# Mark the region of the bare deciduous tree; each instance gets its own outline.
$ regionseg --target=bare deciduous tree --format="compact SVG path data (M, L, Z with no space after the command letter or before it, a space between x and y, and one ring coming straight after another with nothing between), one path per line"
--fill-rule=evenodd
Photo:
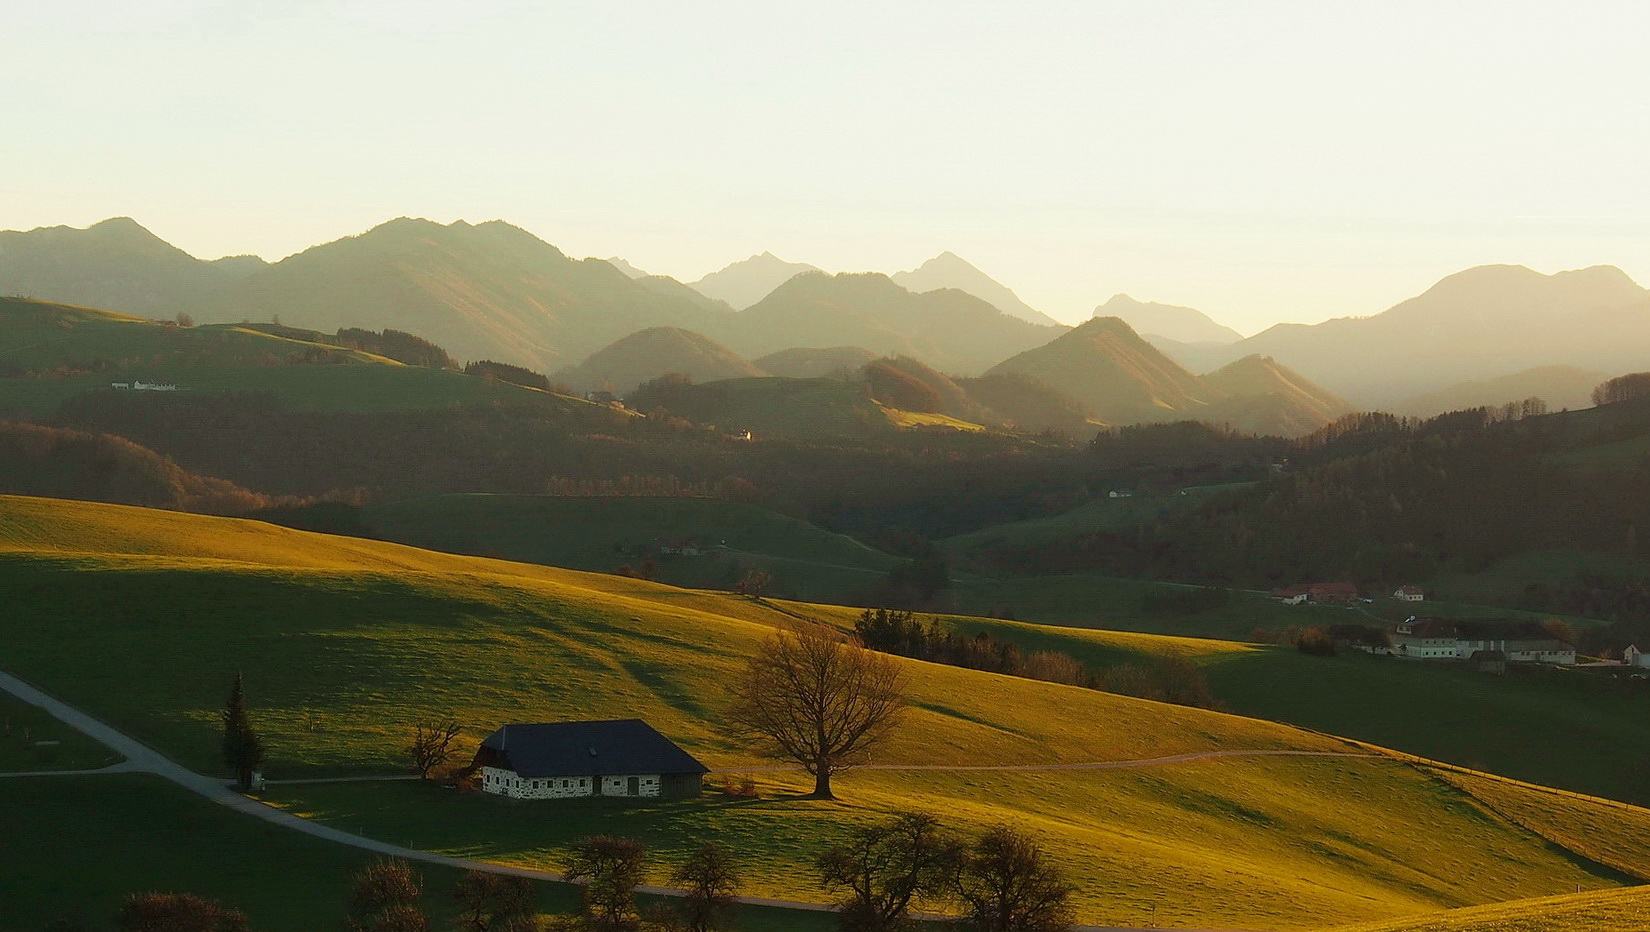
M565 874L567 881L584 881L582 895L584 914L589 925L599 930L621 930L635 928L637 918L634 898L636 886L643 880L645 846L632 839L609 836L592 836L579 840Z
M453 743L462 731L461 726L456 721L420 723L416 725L413 738L405 750L410 756L421 779L427 780L431 772L450 761L458 753Z
M353 878L349 912L349 927L354 932L428 932L429 922L419 905L422 888L421 880L406 862L392 859L381 859L368 864Z
M465 932L532 932L536 924L536 910L532 883L524 877L470 870L459 878L453 894L461 907L456 926Z
M1068 883L1056 865L1050 863L1033 837L1010 826L997 826L980 838L962 859L956 882L956 893L967 906L970 926L983 932L1066 932L1075 920L1069 900L1076 889Z
M925 899L938 899L948 893L962 855L961 845L940 827L936 818L927 814L907 813L892 820L855 829L845 843L828 851L817 861L822 883L828 889L845 891L838 913L843 932L886 932L908 925L912 905Z
M847 641L832 629L816 624L802 624L781 630L765 640L733 688L734 702L730 709L731 718L742 731L767 743L772 754L798 762L815 780L814 796L832 800L831 776L863 761L871 750L891 733L905 704L906 678L896 660Z
M670 883L686 892L677 905L682 925L689 932L707 932L725 921L736 906L735 896L740 881L732 862L731 852L725 846L712 842L699 847L671 876Z
M116 927L123 932L247 932L247 917L238 910L228 909L214 902L192 894L150 893L130 896L115 915Z

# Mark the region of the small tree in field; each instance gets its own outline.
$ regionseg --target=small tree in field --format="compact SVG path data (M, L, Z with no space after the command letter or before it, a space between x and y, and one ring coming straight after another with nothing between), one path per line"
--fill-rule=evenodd
M756 567L747 572L736 584L735 589L737 593L757 600L761 599L773 582L773 576L771 572Z
M130 896L116 913L115 923L120 932L248 932L247 917L238 910L228 909L214 902L192 894L149 893Z
M804 624L775 632L761 646L732 690L734 700L729 716L741 731L766 743L772 754L798 762L815 780L814 796L832 800L831 777L859 762L894 730L905 703L906 678L895 660L843 639L836 631L819 624Z
M739 884L738 873L733 865L731 853L726 847L713 842L701 846L671 875L670 884L686 891L677 906L682 925L689 932L707 932L725 922L737 906L735 898Z
M261 738L252 727L246 710L243 677L237 672L228 702L222 713L223 731L223 757L226 764L234 771L239 788L243 791L250 789L255 771L263 765L266 752Z
M368 864L354 877L349 908L349 926L352 932L428 932L429 923L419 904L422 891L421 880L406 862L392 859L381 859Z
M610 836L591 836L578 841L564 876L571 881L583 881L582 901L584 914L590 925L599 930L622 930L635 928L638 919L635 904L635 889L643 879L645 847L635 840Z
M886 822L855 829L844 844L827 851L817 862L823 887L846 893L839 905L839 921L844 932L886 932L906 926L912 905L922 900L939 898L948 893L961 857L961 845L942 830L933 815L907 813Z
M1030 835L1008 826L996 826L979 839L963 857L957 877L956 892L966 905L970 926L980 932L1063 932L1070 929L1074 918L1069 899L1075 891Z
M457 722L422 722L416 725L414 735L405 750L412 760L421 780L428 780L431 772L451 761L458 753L453 744L463 729Z
M531 881L524 877L469 870L459 879L453 894L461 907L456 926L463 932L533 932L536 925L536 908Z

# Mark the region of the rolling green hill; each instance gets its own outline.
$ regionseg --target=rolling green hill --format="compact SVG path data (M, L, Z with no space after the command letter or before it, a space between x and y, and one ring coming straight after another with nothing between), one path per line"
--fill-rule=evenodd
M1335 927L1331 932L1624 932L1646 928L1646 917L1650 915L1650 887L1533 899L1426 915L1404 920Z
M872 398L865 383L826 379L789 379L769 377L729 379L699 385L685 384L662 386L634 395L631 401L638 410L651 413L659 407L671 415L732 432L749 430L755 435L798 439L863 438L911 427L937 427L975 431L979 426L936 413L910 412L888 406Z
M1232 424L1254 433L1293 437L1304 435L1354 410L1353 405L1267 357L1252 354L1202 377L1204 381L1225 397L1213 406L1208 419Z
M876 358L876 354L859 347L845 346L824 348L806 348L796 347L771 353L754 360L755 364L775 376L791 378L818 378L831 376L836 373L854 373L867 363Z
M581 390L602 390L626 394L642 383L669 373L685 375L697 383L733 378L766 376L767 372L707 337L675 327L654 327L628 335L594 353L579 364L554 373L554 378Z
M477 554L583 570L610 572L623 563L638 569L649 558L657 564L657 580L675 585L708 588L730 588L748 569L762 568L774 573L773 593L812 601L834 601L868 587L901 561L848 538L752 505L706 499L623 498L570 498L516 495L451 495L372 506L362 514L377 535L387 540L448 552ZM700 551L697 555L659 554L658 544L692 540Z
M641 715L716 769L761 766L725 729L723 688L770 626L802 612L843 621L852 611L750 600L623 579L303 533L250 522L100 505L0 498L0 580L27 610L0 618L0 665L203 770L216 767L216 714L232 671L245 672L255 720L271 746L271 776L394 769L410 723L431 715L458 717L473 742L499 721ZM792 775L763 776L763 796L615 805L506 807L414 783L289 786L270 792L271 801L314 818L430 849L554 868L569 838L595 828L645 839L666 864L706 836L734 844L755 893L812 899L810 858L849 827L909 807L930 809L961 830L1009 820L1034 830L1076 882L1084 921L1276 929L1304 928L1626 883L1621 872L1556 847L1540 833L1494 813L1461 787L1391 758L1237 757L1138 769L1021 771L864 771L839 781L840 803L797 799ZM1215 750L1343 751L1345 742L1271 723L941 666L903 661L913 680L910 718L880 761L961 766L1118 761ZM1044 629L1047 635L1147 644L1150 637ZM100 644L104 663L79 663L85 643Z
M111 383L170 383L187 392L270 391L294 409L375 411L498 402L560 406L583 403L498 381L473 377L452 370L403 365L393 360L344 347L232 324L185 327L107 311L0 297L0 369L13 377L0 377L0 411L15 410L38 415L47 414L65 400L85 392L110 389ZM305 332L284 328L279 332L300 335Z

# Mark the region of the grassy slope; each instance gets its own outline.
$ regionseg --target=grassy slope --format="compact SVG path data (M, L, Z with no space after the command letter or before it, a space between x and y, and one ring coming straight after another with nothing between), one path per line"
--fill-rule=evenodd
M1332 932L1639 932L1650 927L1650 887L1627 890L1596 892L1510 902L1395 921L1338 927Z
M444 370L408 366L366 353L281 337L228 324L180 328L112 312L0 298L0 359L30 368L49 368L69 359L85 365L99 359L115 364L108 371L60 378L0 379L0 408L44 414L74 395L107 387L111 382L139 380L176 383L183 390L206 392L270 390L292 406L320 410L389 410L450 404L500 401L563 403L561 399L542 392ZM323 353L326 364L278 364L293 354Z
M121 757L83 734L62 724L41 709L23 702L6 693L0 692L0 773L58 770L94 769L121 761ZM42 746L40 742L59 742Z
M469 724L472 741L501 720L642 715L715 767L756 763L722 733L721 688L784 607L608 577L430 553L386 544L304 534L259 524L135 509L0 498L0 576L30 607L28 628L6 630L0 663L204 769L214 766L215 714L231 671L245 670L260 725L271 743L274 775L392 767L409 723L425 714L450 714ZM863 773L843 781L847 802L726 804L718 797L625 810L624 827L672 852L701 828L748 842L744 855L757 891L811 897L804 864L827 840L857 821L913 805L943 811L952 824L973 829L1003 819L1030 823L1081 882L1084 913L1095 920L1137 921L1154 890L1177 891L1158 907L1158 920L1189 924L1301 926L1620 883L1614 872L1582 866L1522 828L1490 815L1457 790L1396 763L1285 758L1217 761L1179 767L1105 772L997 773ZM1267 723L914 662L912 720L883 759L927 763L1117 760L1232 747L1337 748L1340 742ZM600 808L492 807L497 801L421 798L418 786L343 787L283 788L280 802L344 825L369 826L388 840L554 866L570 836L602 819ZM112 661L87 668L76 645L101 644ZM305 729L306 709L325 713L320 730Z
M381 537L403 543L458 553L472 553L593 571L611 571L623 562L638 565L645 557L633 551L660 539L693 538L706 550L698 556L658 555L659 580L675 585L714 589L730 586L747 567L764 567L776 575L774 591L809 600L840 599L875 582L900 560L804 522L746 504L699 499L597 498L467 494L437 496L371 507L363 517Z

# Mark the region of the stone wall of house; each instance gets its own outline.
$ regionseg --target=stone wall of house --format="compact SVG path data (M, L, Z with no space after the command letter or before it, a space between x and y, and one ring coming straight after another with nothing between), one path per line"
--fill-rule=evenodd
M519 799L542 799L592 796L595 792L593 777L558 777L522 778L512 771L489 767L482 767L482 787L484 791Z
M545 799L581 797L596 795L625 797L629 796L648 797L660 797L662 780L660 775L626 775L594 777L556 777L524 778L512 771L491 767L482 767L482 791L519 799ZM629 782L632 778L637 781L637 793L631 794Z
M647 797L656 797L660 795L661 777L656 775L636 775L606 776L602 777L601 796L630 796L629 787L629 780L635 778L638 784L636 796Z

